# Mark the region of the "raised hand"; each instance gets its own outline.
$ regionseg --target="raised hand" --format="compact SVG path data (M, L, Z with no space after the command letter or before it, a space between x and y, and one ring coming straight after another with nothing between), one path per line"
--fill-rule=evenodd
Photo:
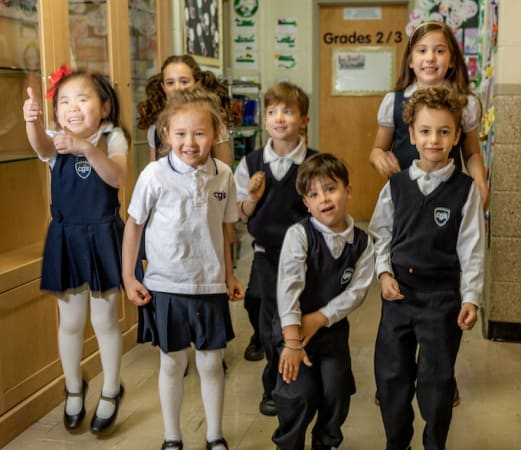
M29 123L33 123L39 121L43 113L42 106L40 99L36 94L35 90L29 86L27 90L28 99L25 100L23 107L24 120Z

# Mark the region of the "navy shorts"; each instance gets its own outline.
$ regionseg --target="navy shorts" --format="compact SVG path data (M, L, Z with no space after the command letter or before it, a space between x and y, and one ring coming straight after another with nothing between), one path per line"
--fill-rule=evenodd
M138 343L150 342L155 346L159 346L163 352L173 352L187 348L193 342L197 350L213 350L225 348L227 342L234 337L227 294L207 294L201 295L173 294L151 291L152 299L147 305L139 307L139 318L137 338Z

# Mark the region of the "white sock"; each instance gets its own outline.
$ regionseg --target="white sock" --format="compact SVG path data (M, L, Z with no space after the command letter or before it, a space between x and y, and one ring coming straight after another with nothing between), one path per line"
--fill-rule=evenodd
M180 425L181 404L182 404L184 385L184 373L188 363L188 354L186 349L175 352L165 353L160 350L160 366L158 383L160 400L162 411L165 431L164 436L165 440L182 440L182 435Z
M201 382L201 394L205 411L207 426L207 441L210 442L223 437L222 428L222 421L224 394L224 372L222 364L224 351L220 349L218 350L204 350L195 352L195 359ZM214 450L225 450L224 445L214 447Z
M82 378L80 364L82 356L84 339L84 332L87 314L87 308L89 295L89 291L86 286L76 290L67 291L58 301L59 318L58 341L61 361L65 379L65 386L68 392L73 393L82 393ZM83 400L81 396L76 396L72 397L67 397L65 408L66 413L70 415L74 415L79 413L83 406Z
M95 332L99 347L100 356L104 377L102 391L102 395L110 398L114 398L120 393L120 372L122 352L122 337L118 321L118 307L121 295L119 288L103 293L103 296L97 296L91 295L91 323ZM116 402L104 400L100 398L96 411L96 415L101 418L109 418L114 412L116 406Z

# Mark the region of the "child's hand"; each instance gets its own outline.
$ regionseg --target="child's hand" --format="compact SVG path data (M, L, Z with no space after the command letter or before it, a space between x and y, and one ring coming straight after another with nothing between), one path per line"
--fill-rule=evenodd
M243 300L245 295L243 287L239 280L234 276L228 276L226 280L227 290L228 290L228 294L230 301L234 301Z
M150 294L143 284L138 281L135 278L130 280L125 280L124 283L128 299L134 304L138 306L142 306L150 302L151 298L152 298Z
M401 171L398 160L392 151L384 151L379 148L377 153L375 150L371 156L371 163L380 174L384 177L388 178L395 173Z
M33 123L38 121L42 114L42 106L40 100L35 93L34 89L31 87L27 87L27 93L29 98L24 101L23 108L24 120L29 123Z
M323 327L328 325L328 319L321 313L315 310L315 312L303 315L301 319L301 326L300 333L303 339L303 345L307 345L309 341L316 333L319 329Z
M297 379L301 363L303 363L307 366L311 368L312 364L307 355L306 351L303 349L299 350L295 350L287 348L283 348L280 355L279 364L278 370L282 377L283 381L289 384Z
M395 278L388 272L383 272L385 273L380 274L379 279L381 285L382 297L386 300L394 301L395 300L404 300L404 295L400 291L399 285Z
M66 154L85 155L92 146L89 142L83 139L75 137L66 130L64 133L60 133L54 136L53 140L57 153L62 154Z
M466 331L472 329L477 321L477 308L474 304L470 303L463 303L460 312L458 316L458 324L461 330Z
M248 192L252 201L258 202L262 197L264 193L266 185L265 180L265 175L263 171L258 171L252 175L248 182L248 187L247 185Z

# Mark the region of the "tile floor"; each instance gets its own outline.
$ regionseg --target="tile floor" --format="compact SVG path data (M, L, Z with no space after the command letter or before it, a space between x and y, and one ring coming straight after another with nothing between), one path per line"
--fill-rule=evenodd
M455 409L447 446L449 450L513 450L521 448L521 344L492 342L482 338L480 324L471 332L465 333L457 366L457 375L461 396L461 404ZM62 425L63 403L5 446L3 450L58 450L62 449L95 450L160 450L163 428L157 390L157 373L159 357L156 349L148 345L139 345L124 355L122 377L127 389L116 424L107 436L97 437L89 432L88 424L96 403L101 383L100 375L91 380L87 401L88 418L77 434L69 434ZM270 437L276 425L276 418L262 416L258 411L261 390L260 377L264 362L249 362L243 359L243 351L249 340L251 331L242 303L231 304L236 337L225 351L225 358L228 365L223 426L231 450L259 450L274 449ZM364 303L351 317L351 350L358 391L352 400L350 414L343 428L345 440L339 448L343 450L382 450L385 446L383 430L378 409L373 401L375 387L372 367L373 349L379 315L379 292L375 282ZM204 450L205 422L200 394L198 376L191 354L189 374L186 380L182 416L185 450ZM246 280L251 259L250 245L243 245L237 271L242 280ZM416 432L412 444L413 450L421 449L421 419L416 414Z

